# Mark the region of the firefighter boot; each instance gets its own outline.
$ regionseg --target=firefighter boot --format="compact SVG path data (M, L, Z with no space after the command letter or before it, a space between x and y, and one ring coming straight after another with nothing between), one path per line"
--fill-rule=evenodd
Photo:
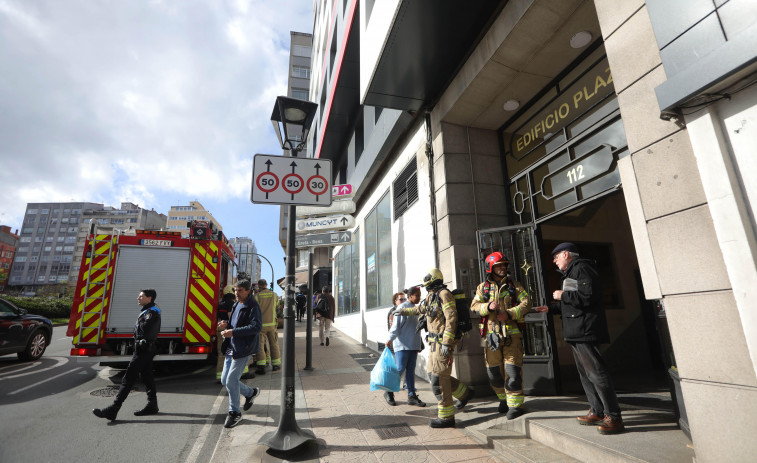
M455 406L456 409L460 410L464 408L472 397L473 397L473 389L469 388L467 389L466 395L456 401Z
M138 416L153 415L158 413L159 409L156 401L148 401L148 403L140 410L134 412L134 416Z
M454 417L448 419L436 418L431 420L429 424L431 428L455 428L455 421Z
M110 421L115 421L118 413L122 405L115 403L107 407L100 409L93 409L92 411L94 415L100 418L104 418Z
M507 419L510 420L514 419L524 414L525 413L522 407L512 407L507 411L506 416Z
M506 400L501 400L498 407L498 412L501 414L507 413L509 409L508 405Z

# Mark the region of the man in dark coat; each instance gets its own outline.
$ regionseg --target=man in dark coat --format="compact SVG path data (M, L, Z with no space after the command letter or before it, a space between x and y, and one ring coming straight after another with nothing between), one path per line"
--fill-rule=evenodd
M535 308L538 312L549 312L555 314L561 314L565 341L570 344L583 388L591 407L587 415L576 417L580 425L597 425L600 434L610 434L622 432L624 428L619 405L607 368L599 349L599 343L609 343L609 334L602 301L602 294L597 270L593 261L579 257L577 245L570 243L561 243L552 252L554 262L563 276L562 289L553 291L554 302L549 305Z

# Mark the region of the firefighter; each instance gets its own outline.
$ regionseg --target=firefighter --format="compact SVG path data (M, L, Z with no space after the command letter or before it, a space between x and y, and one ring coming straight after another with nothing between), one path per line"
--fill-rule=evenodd
M476 295L471 303L471 310L479 313L482 319L481 334L486 340L487 347L484 351L486 369L490 384L500 401L498 409L499 413L506 413L507 419L513 419L523 414L524 395L522 381L522 370L524 349L522 334L518 325L524 323L524 317L531 309L532 305L527 292L520 282L513 280L507 272L509 261L501 252L494 252L485 258L486 280L477 287Z
M260 374L265 374L265 368L267 361L267 357L263 340L267 338L271 361L272 371L279 371L281 364L280 351L278 343L277 318L277 314L276 310L278 299L275 293L267 288L267 281L261 278L258 282L258 291L256 297L257 302L261 309L263 325L262 324L261 339L257 353L257 365L255 373Z
M93 414L98 417L107 419L115 422L117 414L137 379L140 375L145 386L148 400L147 405L140 410L134 412L135 416L158 414L158 408L156 390L152 367L153 359L156 352L156 344L161 325L161 310L155 305L156 293L155 289L143 289L138 296L138 303L141 307L142 311L137 319L134 332L134 353L125 373L119 390L112 405L101 409L93 409Z
M424 278L422 284L427 290L427 297L419 306L399 309L394 314L410 316L425 314L428 334L427 338L430 352L428 357L427 370L433 393L438 400L437 418L431 420L429 424L431 428L448 428L455 427L455 408L462 409L473 395L473 391L466 385L451 375L453 359L452 355L456 342L457 311L454 296L443 283L443 275L439 269L432 268ZM453 398L457 398L459 401L456 406Z

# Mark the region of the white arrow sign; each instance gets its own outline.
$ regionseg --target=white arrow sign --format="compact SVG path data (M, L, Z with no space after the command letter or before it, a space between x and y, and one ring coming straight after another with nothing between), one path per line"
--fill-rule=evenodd
M297 236L295 240L295 248L328 246L337 246L352 243L352 235L350 231L341 231L338 232L315 234Z
M349 215L338 215L334 216L330 216L305 219L296 221L296 233L305 233L313 231L324 230L344 229L353 227L355 222L353 216Z
M337 185L332 186L332 197L340 197L340 199L345 199L354 195L353 188L351 184L343 184Z
M344 201L333 201L329 207L316 207L312 206L298 207L296 213L298 217L302 217L319 216L331 214L351 214L355 212L356 208L355 202L351 200Z

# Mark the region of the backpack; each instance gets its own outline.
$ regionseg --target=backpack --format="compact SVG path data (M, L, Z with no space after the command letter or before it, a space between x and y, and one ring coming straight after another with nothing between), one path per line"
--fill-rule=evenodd
M470 313L471 299L466 297L464 290L460 289L451 290L451 291L444 287L444 289L450 291L455 299L457 318L457 323L455 333L455 340L459 340L468 332L472 329L472 323Z
M330 317L330 312L327 299L325 297L321 297L316 304L314 311L323 317Z

